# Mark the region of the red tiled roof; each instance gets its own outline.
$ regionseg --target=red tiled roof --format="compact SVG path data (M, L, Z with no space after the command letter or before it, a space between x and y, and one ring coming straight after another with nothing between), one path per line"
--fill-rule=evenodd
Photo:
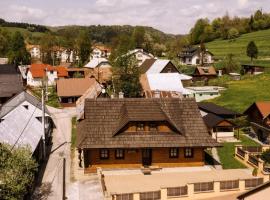
M68 75L67 69L65 67L59 66L53 66L46 64L32 64L29 69L32 74L33 78L40 78L44 77L45 73L45 69L47 69L47 71L57 71L58 77L67 77Z
M256 102L256 105L263 117L263 118L267 117L270 113L270 101L266 101L262 102Z

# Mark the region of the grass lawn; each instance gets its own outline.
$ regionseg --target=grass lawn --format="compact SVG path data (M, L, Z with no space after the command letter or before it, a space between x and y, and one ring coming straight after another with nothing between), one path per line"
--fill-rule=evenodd
M209 101L228 108L241 113L247 109L250 105L256 101L265 101L270 100L270 94L269 90L270 86L270 73L265 73L258 75L254 76L246 75L242 77L243 79L239 81L234 81L223 79L224 82L220 81L222 85L227 87L228 89L222 92L221 96L216 98ZM211 80L210 85L220 84L216 78L215 80Z
M259 52L258 59L254 61L256 62L254 63L262 65L269 67L270 67L270 29L266 30L264 30L246 34L241 35L241 36L234 41L224 40L220 39L207 43L206 42L206 47L214 54L215 58L219 59L223 59L224 57L230 53L234 54L236 58L237 59L241 62L244 63L248 63L250 62L250 58L246 56L246 48L249 42L253 40L256 44L258 48Z
M234 150L235 145L239 145L240 144L248 146L259 146L259 144L247 137L243 134L240 134L240 138L241 142L233 143L223 143L223 147L217 149L223 169L232 169L245 168L247 167L234 158Z
M47 100L46 105L48 105L52 107L58 108L61 107L57 94L54 87L48 87L48 102ZM35 90L31 90L31 91L33 94L41 99L41 89L33 89Z

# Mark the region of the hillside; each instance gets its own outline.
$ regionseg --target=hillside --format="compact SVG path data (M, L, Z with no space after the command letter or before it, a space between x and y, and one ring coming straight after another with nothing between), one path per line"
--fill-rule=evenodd
M255 101L266 101L266 100L270 101L269 91L270 85L270 73L264 73L264 74L253 76L247 75L242 77L242 80L238 81L230 81L226 82L226 86L228 89L223 92L222 92L221 96L214 99L210 101L233 110L241 113L250 105ZM211 84L215 84L213 81Z
M257 60L255 60L255 63L270 67L270 29L267 30L259 31L246 34L242 35L238 38L233 41L218 39L208 43L206 43L206 47L214 54L215 58L220 59L224 58L226 55L230 53L234 54L237 59L242 63L249 63L250 61L249 57L246 56L246 47L250 40L256 41L255 42L259 51L259 56Z

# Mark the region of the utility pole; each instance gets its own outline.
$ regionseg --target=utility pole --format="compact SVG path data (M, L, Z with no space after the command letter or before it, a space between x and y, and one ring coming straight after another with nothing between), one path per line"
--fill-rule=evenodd
M45 128L45 107L44 92L44 85L43 83L42 92L42 131L43 135L42 133L43 150L43 159L47 158L46 157L46 151L45 136L46 133Z
M46 102L48 101L48 81L47 70L47 66L45 69L45 87L46 91L45 89L45 96L46 94L45 98Z
M66 200L66 193L65 195L66 191L64 190L66 190L65 179L65 175L66 171L65 173L66 169L66 160L67 159L63 158L63 198L61 199Z

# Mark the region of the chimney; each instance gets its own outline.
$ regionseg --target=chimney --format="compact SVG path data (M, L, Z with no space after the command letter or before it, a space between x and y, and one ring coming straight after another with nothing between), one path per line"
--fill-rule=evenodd
M124 98L124 93L123 92L119 92L119 98L122 98L120 99Z
M154 98L160 98L160 91L159 90L155 90L154 93Z

